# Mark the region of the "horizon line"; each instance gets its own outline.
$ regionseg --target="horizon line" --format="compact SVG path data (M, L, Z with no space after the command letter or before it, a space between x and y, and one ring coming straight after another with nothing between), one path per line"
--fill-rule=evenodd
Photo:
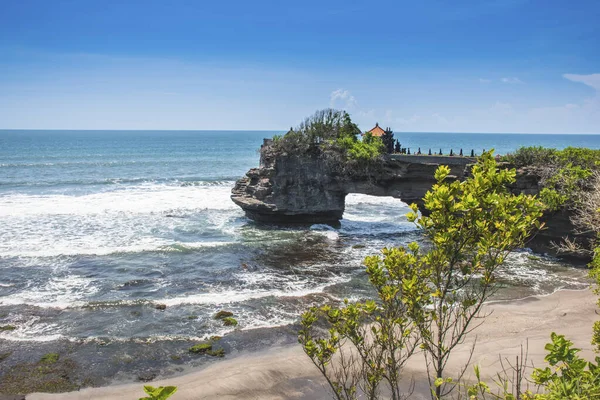
M0 128L0 132L16 131L25 132L23 131L34 132L284 132L288 130L264 129L248 129L244 130L240 129L58 129L54 128L50 129ZM479 134L484 135L495 134L518 135L600 135L600 132L596 133L567 133L563 132L559 133L539 132L502 132L498 131L492 132L470 132L448 131L393 131L394 134L411 133L438 134Z

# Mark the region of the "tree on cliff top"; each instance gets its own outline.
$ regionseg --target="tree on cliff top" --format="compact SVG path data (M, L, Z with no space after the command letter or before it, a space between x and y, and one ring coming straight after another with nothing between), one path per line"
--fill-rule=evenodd
M348 113L344 111L331 109L324 109L316 112L301 123L295 128L291 128L285 135L274 137L274 143L277 149L289 153L302 153L319 148L320 145L328 141L335 141L338 139L349 139L356 142L356 136L360 133L360 129L352 121Z
M344 163L349 160L357 160L362 161L373 160L384 152L383 144L379 138L374 138L369 141L360 141L356 138L361 132L357 125L352 121L349 114L344 110L324 109L316 112L301 123L298 127L290 129L285 135L273 137L275 150L282 153L299 155L319 153L335 163Z

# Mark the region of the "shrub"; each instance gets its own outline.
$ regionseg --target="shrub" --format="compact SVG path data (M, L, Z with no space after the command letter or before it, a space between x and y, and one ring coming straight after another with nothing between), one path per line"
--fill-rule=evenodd
M518 168L519 167L534 165L543 165L554 164L557 160L557 150L538 146L534 146L532 147L521 147L514 153L505 155L502 159L504 161L509 162Z
M160 387L156 388L149 386L144 386L144 390L149 397L144 397L139 400L166 400L171 396L177 391L177 387L173 386Z

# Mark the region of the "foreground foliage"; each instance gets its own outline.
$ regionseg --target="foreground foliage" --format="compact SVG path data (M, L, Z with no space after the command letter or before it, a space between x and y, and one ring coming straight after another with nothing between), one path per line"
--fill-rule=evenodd
M140 400L166 400L171 396L177 391L177 387L173 386L160 387L156 388L151 386L144 386L144 390L148 396L146 397L140 398Z
M551 342L545 346L547 353L545 360L549 365L544 368L535 368L532 374L532 382L540 387L540 392L534 395L529 392L511 392L505 387L495 395L486 383L480 381L470 388L471 399L484 399L489 398L510 400L521 399L525 400L600 399L600 357L596 356L593 361L585 360L578 355L580 349L574 348L573 343L563 335L551 333ZM599 244L600 226L600 172L594 169L586 180L587 190L578 192L572 221L580 232L586 232L596 234L596 239L592 242L593 258L590 264L590 276L594 281L596 294L600 294L600 248ZM596 321L593 326L592 343L595 347L596 353L600 353L600 321ZM591 161L598 162L591 156L581 160L585 164L590 165ZM596 155L597 151L584 151L583 154ZM576 149L571 149L568 154L576 154ZM600 298L597 305L600 306Z
M512 250L521 245L534 229L538 229L543 206L532 196L511 194L505 186L515 180L515 170L498 169L492 153L483 154L472 171L472 176L463 182L448 180L449 168L442 165L435 174L437 182L424 198L425 207L430 215L419 218L415 205L408 218L422 229L431 246L423 251L416 242L403 247L382 250L382 256L368 257L365 261L370 282L377 292L377 300L355 303L346 302L342 308L324 307L311 309L303 314L299 340L305 352L326 379L337 399L356 399L361 390L369 400L377 398L382 389L390 392L392 399L403 399L409 394L401 390L399 383L405 363L419 347L426 356L427 368L433 399L441 398L452 392L461 377L447 377L444 371L453 350L476 325L481 316L481 306L495 290L495 272Z

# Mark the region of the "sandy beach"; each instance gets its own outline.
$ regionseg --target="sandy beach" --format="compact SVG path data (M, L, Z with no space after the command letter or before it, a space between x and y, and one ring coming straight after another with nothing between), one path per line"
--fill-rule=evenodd
M543 365L544 347L553 331L565 335L583 350L583 356L590 357L594 354L590 343L592 322L596 319L595 310L596 297L591 290L577 291L559 291L548 296L528 298L516 301L489 303L485 309L492 313L470 338L477 336L477 343L471 364L479 364L485 376L493 375L501 369L499 356L513 360L520 352L520 346L528 341L529 361L537 366ZM326 385L316 369L298 345L285 348L275 348L259 354L251 353L217 362L203 369L183 376L152 382L153 386L176 385L179 391L171 398L175 400L211 399L320 399L329 397ZM31 400L136 399L143 396L142 383L83 389L78 392L55 394L34 393L26 397ZM410 361L405 373L406 377L413 377L417 383L415 398L426 398L423 394L425 390L424 368L421 357L417 356ZM449 372L456 371L468 358L471 341L467 341L456 350L451 359Z

